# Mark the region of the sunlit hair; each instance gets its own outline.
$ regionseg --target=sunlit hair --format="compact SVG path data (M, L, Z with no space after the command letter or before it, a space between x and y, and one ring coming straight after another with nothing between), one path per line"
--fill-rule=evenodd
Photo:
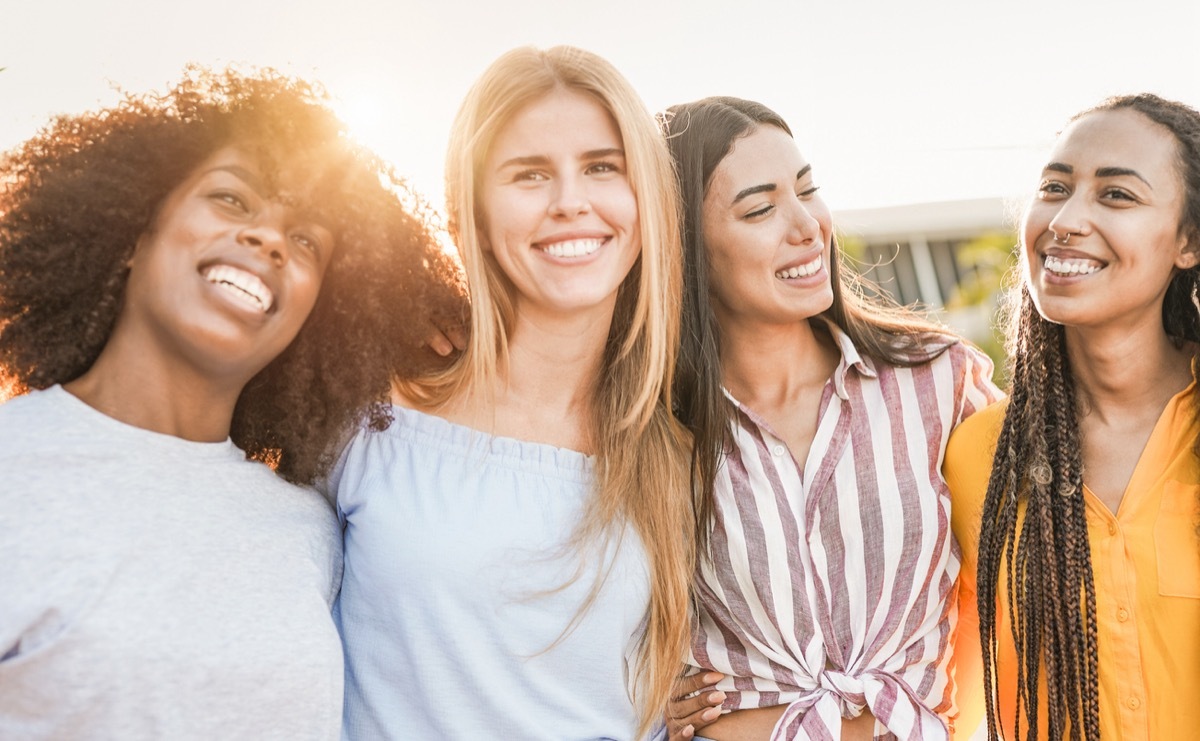
M1008 298L1011 308L1008 346L1011 393L998 441L983 510L978 559L978 603L990 739L999 738L998 688L994 681L998 643L996 605L1002 598L1010 606L1015 626L1017 701L1013 720L1017 738L1038 739L1040 717L1046 719L1050 738L1099 738L1099 706L1096 599L1085 512L1078 403L1063 327L1040 316L1024 280ZM1183 104L1146 94L1113 98L1072 118L1072 122L1098 111L1133 110L1144 116L1146 126L1162 126L1174 136L1177 146L1177 168L1185 193L1183 211L1178 217L1178 233L1187 236L1192 250L1200 246L1200 113ZM1200 343L1200 319L1195 301L1200 281L1200 267L1175 272L1167 289L1162 311L1164 333L1177 342ZM1047 707L1039 707L1039 678L1046 680ZM1019 511L1025 515L1018 531Z
M609 538L627 522L633 525L648 553L651 569L651 601L633 680L633 696L641 711L643 729L661 715L688 641L688 586L691 578L690 515L686 492L686 434L670 415L670 391L679 329L680 255L677 203L670 158L654 120L628 82L608 62L589 52L561 45L547 50L517 48L496 59L470 90L453 123L446 166L446 186L450 232L459 248L471 295L471 337L465 353L450 371L431 378L421 386L408 389L424 402L434 406L464 394L486 399L496 379L507 372L509 334L514 326L514 289L491 254L481 247L484 215L479 197L481 171L496 138L519 111L558 89L592 96L611 115L622 137L629 183L638 202L641 254L620 287L596 387L591 436L595 446L596 493L572 542L581 547Z
M463 310L453 263L440 251L420 212L404 204L417 202L402 181L378 159L351 144L318 88L268 70L245 74L189 68L183 80L165 94L128 95L114 108L60 118L0 161L0 386L15 394L77 379L91 367L110 337L121 310L135 244L152 226L163 200L214 152L232 145L255 159L272 191L282 176L290 196L333 232L336 247L311 314L294 341L244 387L232 419L231 439L251 456L274 463L279 473L293 482L310 483L330 466L335 442L364 416L377 428L387 423L389 377L393 368L412 375L437 362L429 351L417 352L433 317L441 325ZM390 345L380 346L380 336L394 338Z
M764 126L773 126L792 136L791 130L780 116L762 104L738 98L719 96L673 106L662 115L670 151L674 159L683 206L684 270L682 337L674 389L675 413L694 435L694 445L691 466L691 485L696 511L696 540L702 551L706 545L714 511L713 490L720 461L728 443L733 411L723 392L720 362L720 332L710 299L710 258L704 238L703 204L715 171L738 141ZM884 299L868 298L866 281L845 264L835 239L831 249L830 274L833 302L821 315L847 333L861 353L875 360L897 366L914 366L935 358L957 339L949 330Z

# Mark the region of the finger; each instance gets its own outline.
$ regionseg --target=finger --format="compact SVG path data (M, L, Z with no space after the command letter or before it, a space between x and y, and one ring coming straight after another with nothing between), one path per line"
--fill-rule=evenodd
M464 327L459 326L450 328L445 331L446 336L455 349L462 351L466 350L468 339L468 333Z
M671 730L668 737L670 741L688 741L694 737L694 729L692 725L687 725L680 728L676 727Z
M714 690L710 692L702 692L694 696L671 701L668 706L669 716L676 719L685 719L712 707L719 707L726 697L724 692Z
M720 691L712 691L686 701L672 702L669 707L669 711L674 721L678 724L690 724L697 728L702 727L711 723L718 718L721 712L721 705L725 698L725 693Z
M673 697L677 699L682 698L714 685L725 676L720 673L712 671L707 671L680 678L674 684L672 690Z
M427 339L427 343L431 350L440 356L445 357L454 351L454 347L449 339L444 335L438 332L436 332Z

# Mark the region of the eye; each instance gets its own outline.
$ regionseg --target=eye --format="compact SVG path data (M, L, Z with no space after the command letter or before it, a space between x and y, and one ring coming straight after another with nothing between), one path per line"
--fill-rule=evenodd
M775 206L772 204L767 204L759 208L744 215L743 219L749 220L764 216L774 210Z
M250 210L248 199L236 191L224 189L212 192L209 197L220 204L242 213L248 213Z
M1065 185L1057 181L1044 181L1038 188L1039 197L1044 198L1049 198L1066 195L1069 192Z
M1117 188L1111 188L1104 191L1101 197L1105 200L1134 203L1139 200L1127 191Z
M299 231L291 234L291 239L297 244L314 255L319 257L323 249L323 245L320 239L311 233L306 231Z
M536 182L545 181L549 179L548 175L542 171L538 170L523 170L514 174L513 179L514 182Z
M601 161L589 165L585 171L588 174L618 174L622 172L622 168L616 163L608 161Z
M798 193L797 195L801 200L806 200L812 197L820 190L820 186L810 186L809 188Z

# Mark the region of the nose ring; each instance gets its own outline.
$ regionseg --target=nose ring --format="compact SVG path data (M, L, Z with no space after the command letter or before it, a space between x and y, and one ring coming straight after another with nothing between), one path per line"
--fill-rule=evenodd
M1060 236L1058 233L1052 230L1053 240L1056 243L1063 245L1067 245L1070 239L1073 235L1073 233L1069 231Z

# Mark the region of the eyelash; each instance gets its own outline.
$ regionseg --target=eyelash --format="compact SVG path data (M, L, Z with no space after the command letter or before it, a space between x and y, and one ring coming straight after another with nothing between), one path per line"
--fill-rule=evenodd
M764 215L768 213L776 207L772 204L768 204L762 208L747 214L742 218L749 219ZM797 194L797 197L802 200L809 198L814 195L820 190L820 186L814 186Z
M1064 184L1056 181L1050 181L1042 184L1039 188L1039 193L1043 196L1063 196L1069 194L1069 190ZM1118 188L1110 188L1102 192L1102 198L1119 201L1136 202L1138 199L1128 192Z
M292 239L300 243L304 248L308 250L316 256L321 254L322 248L320 240L306 233L300 233L293 236Z
M245 212L250 211L247 202L242 196L235 192L229 191L217 191L210 196L216 200Z
M1056 181L1052 181L1048 182L1043 182L1038 189L1040 194L1049 195L1061 195L1066 193L1067 189L1063 184Z

